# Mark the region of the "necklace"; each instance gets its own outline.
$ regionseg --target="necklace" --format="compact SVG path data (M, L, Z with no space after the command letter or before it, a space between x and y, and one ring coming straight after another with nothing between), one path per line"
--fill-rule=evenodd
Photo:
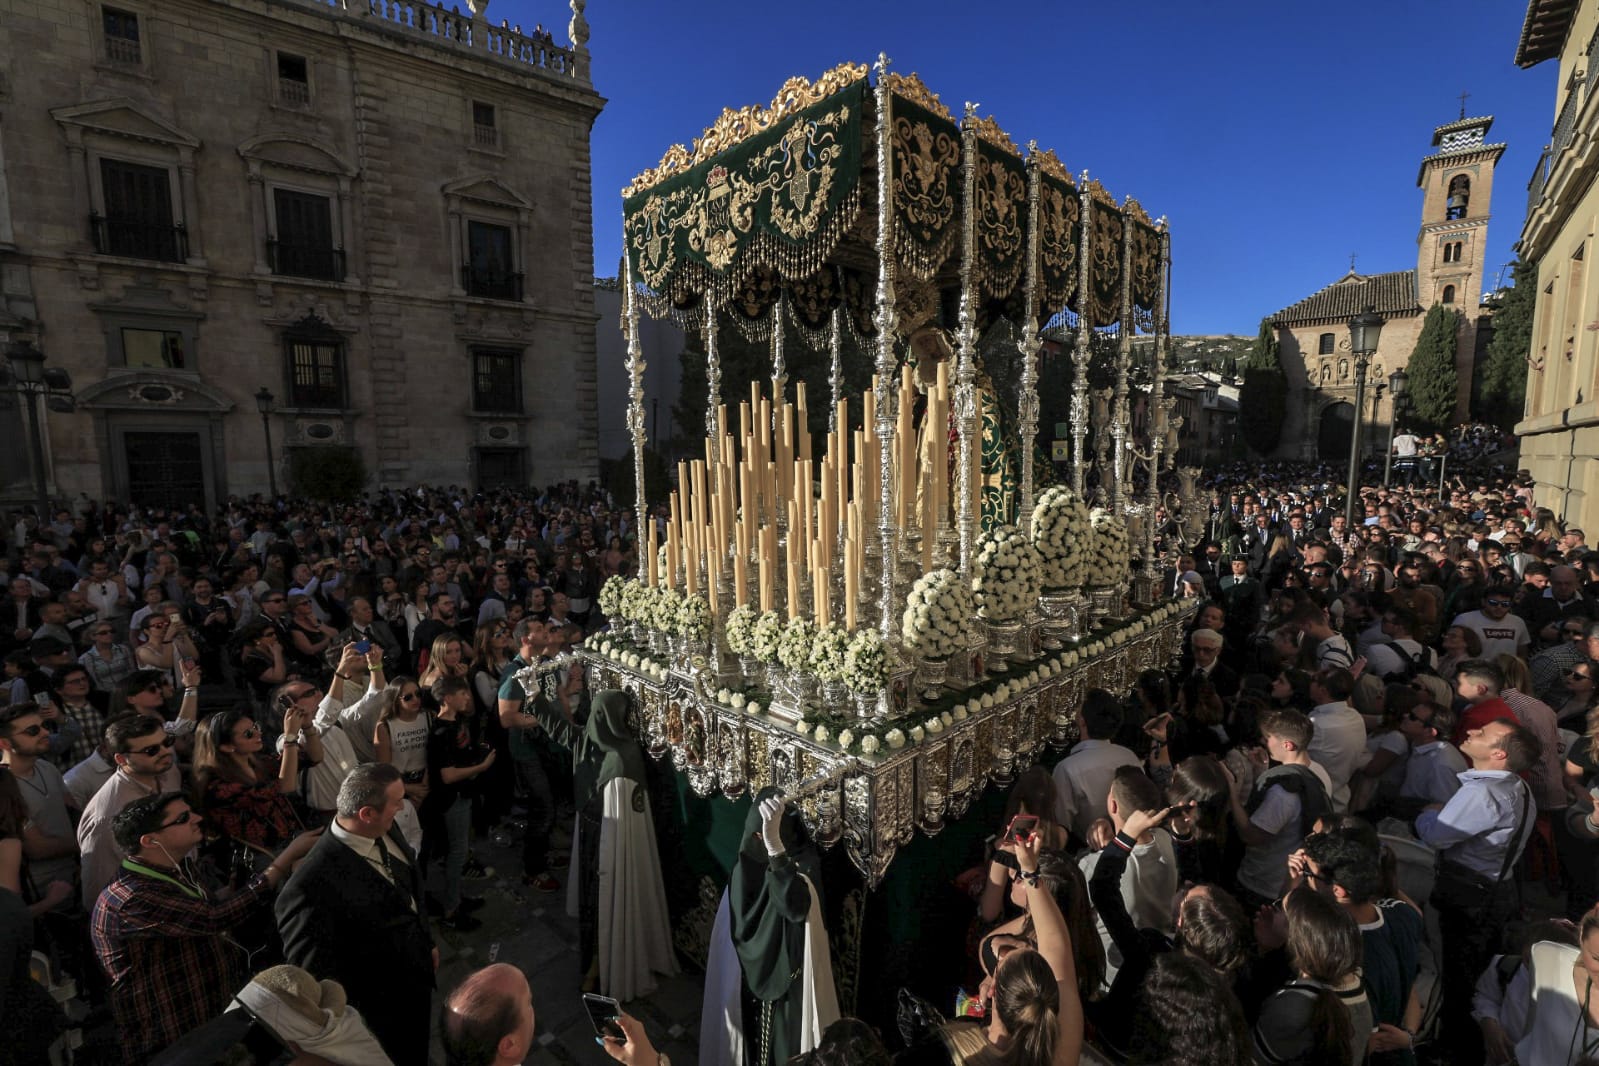
M1577 1022L1574 1026L1571 1038L1568 1042L1568 1050L1566 1061L1574 1061L1573 1051L1577 1048L1579 1033L1582 1039L1582 1049L1581 1054L1586 1055L1592 1045L1587 1035L1588 1028L1589 1008L1593 982L1593 977L1589 975L1586 981L1585 991Z
M43 785L35 784L31 778L20 776L13 771L12 776L38 794L41 798L48 799L49 795L49 781L35 769L34 777L43 778Z

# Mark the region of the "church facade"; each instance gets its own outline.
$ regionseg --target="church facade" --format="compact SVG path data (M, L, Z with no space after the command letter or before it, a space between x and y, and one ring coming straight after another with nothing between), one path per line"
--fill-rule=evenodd
M1506 145L1487 142L1493 117L1463 117L1433 130L1432 153L1422 158L1416 184L1423 192L1416 267L1370 275L1350 271L1326 287L1272 315L1290 391L1279 452L1280 457L1346 462L1355 419L1355 364L1346 323L1369 306L1385 319L1377 351L1370 359L1362 417L1363 453L1385 448L1393 407L1387 384L1388 374L1407 365L1429 308L1438 303L1462 314L1456 357L1458 384L1455 421L1467 419L1480 323L1486 315L1478 297L1484 287L1486 243L1495 168Z
M423 3L329 3L324 0L70 0L12 7L0 31L0 248L0 345L26 340L71 374L77 410L47 412L43 450L50 493L182 506L290 484L290 470L338 455L359 457L373 484L521 485L595 476L598 466L589 132L604 103L591 84L583 0L572 0L567 42L542 28L490 23L481 0L468 13ZM0 416L0 498L31 499L24 419ZM256 395L272 393L264 426Z

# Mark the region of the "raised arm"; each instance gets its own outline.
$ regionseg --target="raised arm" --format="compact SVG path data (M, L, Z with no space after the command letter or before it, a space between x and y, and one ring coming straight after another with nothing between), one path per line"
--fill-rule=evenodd
M1038 858L1042 845L1041 837L1036 832L1016 847L1018 864L1026 891L1028 911L1033 923L1038 952L1049 965L1057 981L1059 1008L1053 1058L1053 1066L1076 1066L1081 1056L1083 1036L1083 1009L1078 989L1073 950L1069 931L1052 892L1043 886L1038 876Z

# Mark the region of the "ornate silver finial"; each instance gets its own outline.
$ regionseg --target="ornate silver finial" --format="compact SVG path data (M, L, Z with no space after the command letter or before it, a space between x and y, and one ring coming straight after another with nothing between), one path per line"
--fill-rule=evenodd
M879 77L884 74L888 70L890 63L889 58L885 52L880 52L874 65L875 72Z
M979 105L977 102L967 101L964 106L964 114L967 119L971 119L976 117L977 112Z
M570 0L570 7L573 14L568 27L569 38L574 48L580 50L585 50L589 39L589 27L584 15L587 0Z
M1089 180L1089 172L1086 167L1081 173L1079 180L1080 186L1086 186Z

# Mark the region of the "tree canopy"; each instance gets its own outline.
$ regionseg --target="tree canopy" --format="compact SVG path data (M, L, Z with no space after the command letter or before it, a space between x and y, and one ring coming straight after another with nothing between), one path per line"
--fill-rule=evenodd
M1272 456L1280 442L1288 390L1286 376L1281 366L1279 346L1273 321L1268 317L1261 320L1259 331L1245 364L1239 399L1239 425L1242 438L1251 450L1262 456Z
M1497 425L1509 430L1523 417L1537 283L1536 271L1517 260L1512 266L1512 285L1498 293L1492 323L1493 333L1478 380L1473 400L1474 416L1477 420Z
M1412 420L1421 428L1434 432L1446 432L1454 425L1458 382L1458 375L1455 362L1461 314L1440 304L1435 304L1428 312L1407 365Z

